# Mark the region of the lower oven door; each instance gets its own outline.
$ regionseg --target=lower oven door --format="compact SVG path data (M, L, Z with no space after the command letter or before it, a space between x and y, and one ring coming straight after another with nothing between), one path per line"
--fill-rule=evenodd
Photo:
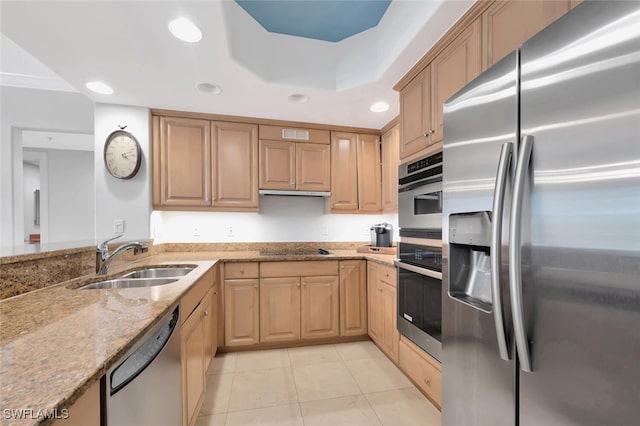
M435 358L441 361L441 332L442 310L441 306L442 290L442 273L425 269L399 261L394 262L398 268L398 331Z

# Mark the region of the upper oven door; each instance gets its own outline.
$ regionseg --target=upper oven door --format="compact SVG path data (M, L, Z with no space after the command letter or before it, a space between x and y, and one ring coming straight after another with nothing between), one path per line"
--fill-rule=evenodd
M435 182L431 184L402 187L400 188L398 197L399 203L399 224L400 228L423 228L442 229L442 182Z

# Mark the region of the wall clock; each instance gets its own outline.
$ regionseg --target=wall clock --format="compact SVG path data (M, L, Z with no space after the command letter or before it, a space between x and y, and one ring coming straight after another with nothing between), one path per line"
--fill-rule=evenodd
M141 165L142 153L140 145L134 136L123 128L113 132L107 137L104 148L104 161L107 171L114 177L120 179L131 179L136 175Z

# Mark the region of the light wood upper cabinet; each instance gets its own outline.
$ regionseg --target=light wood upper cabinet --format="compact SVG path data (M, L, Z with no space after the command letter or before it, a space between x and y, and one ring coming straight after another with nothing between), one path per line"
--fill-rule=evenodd
M213 146L212 152L213 176L213 206L222 209L246 211L258 211L258 125L239 123L212 122Z
M260 189L292 190L295 189L296 179L296 144L291 142L260 140L259 144L260 148L260 176L259 185Z
M338 276L312 276L310 277L301 277L301 339L316 338L323 338L339 336L339 280Z
M371 212L378 212L382 210L381 189L381 163L380 140L378 135L371 135L357 134L357 157L358 179L358 207L360 211Z
M252 345L259 343L259 281L256 277L255 279L226 279L224 292L225 304L225 346L233 346Z
M433 125L431 91L430 67L428 65L424 70L413 79L400 93L400 158L404 159L425 149L432 143Z
M340 261L340 336L350 336L367 334L367 302L366 261L360 260L354 260L350 261Z
M384 212L397 212L398 206L398 176L399 154L399 125L396 125L382 136L382 208Z
M260 343L271 342L296 340L300 338L300 277L283 277L281 278L260 278Z
M483 36L484 42L483 69L487 69L513 50L561 16L565 14L571 7L569 0L563 1L522 1L512 0L504 1L500 0L493 3L482 15Z
M330 207L332 212L356 212L358 209L358 181L357 158L357 135L353 133L332 132L331 137L331 188Z
M329 191L331 188L331 174L330 145L303 143L296 143L296 190L319 191Z
M443 106L444 102L469 82L480 74L481 70L481 19L476 19L439 54L435 57L431 64L432 97L434 102L433 107L433 123L435 132L432 136L432 143L441 143L443 139Z
M205 207L211 205L210 122L205 120L155 116L153 120L153 201L154 207L191 207L196 206Z

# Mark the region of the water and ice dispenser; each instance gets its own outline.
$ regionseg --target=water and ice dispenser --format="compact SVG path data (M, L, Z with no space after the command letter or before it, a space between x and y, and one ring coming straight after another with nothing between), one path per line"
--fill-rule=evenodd
M491 238L491 212L487 211L453 214L449 216L449 295L459 301L482 311L490 313L492 309L491 266L490 242Z

